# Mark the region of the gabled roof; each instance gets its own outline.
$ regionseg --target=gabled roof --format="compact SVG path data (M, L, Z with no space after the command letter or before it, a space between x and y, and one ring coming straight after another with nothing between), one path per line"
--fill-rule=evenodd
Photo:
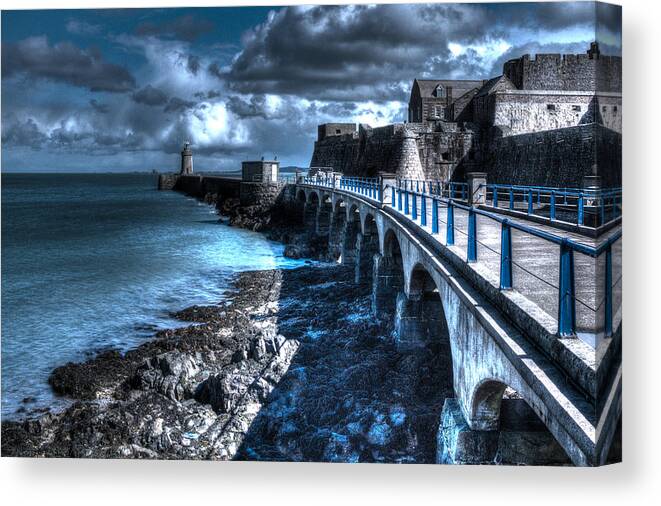
M506 90L515 90L516 88L512 82L504 75L503 75L487 80L484 84L479 90L475 96L483 96L491 94L497 91Z
M432 97L434 91L438 85L445 87L450 86L457 89L466 90L482 87L483 81L481 80L470 80L428 79L414 79L413 86L418 85L421 97Z

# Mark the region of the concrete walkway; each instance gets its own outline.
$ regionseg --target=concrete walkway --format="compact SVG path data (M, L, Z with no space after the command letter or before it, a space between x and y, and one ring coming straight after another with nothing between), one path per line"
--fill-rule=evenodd
M512 230L513 288L535 304L557 322L558 312L559 257L560 251L559 245L517 230ZM579 337L594 347L603 338L604 324L604 305L605 254L595 259L575 251L574 256L575 267L576 323ZM495 287L499 287L501 236L501 224L485 216L477 215L477 262L469 264ZM439 234L432 234L432 220L431 199L427 199L427 227L421 227L421 198L415 195L418 217L413 221L410 213L413 202L409 201L409 215L396 211L405 219L424 229L434 241L446 246L447 205L441 203L438 210ZM622 239L614 243L612 253L613 309L613 329L617 328L621 320L621 275ZM618 227L595 239L583 235L528 221L522 218L508 217L510 222L523 224L559 237L564 237L589 246L596 246L618 231ZM468 211L454 208L455 242L449 249L466 259L468 238ZM392 207L391 192L385 192L384 203Z

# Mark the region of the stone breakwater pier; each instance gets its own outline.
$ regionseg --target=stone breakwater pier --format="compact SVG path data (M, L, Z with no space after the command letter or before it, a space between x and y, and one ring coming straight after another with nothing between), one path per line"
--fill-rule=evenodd
M384 173L375 178L355 178L316 169L315 175L284 183L245 180L181 175L172 187L221 204L223 199L239 199L241 208L259 207L262 217L278 215L306 231L295 240L311 243L319 257L353 268L355 284L370 288L372 317L388 325L397 350L402 353L435 353L447 367L445 372L453 393L445 399L436 434L436 461L440 463L493 463L518 450L517 463L542 464L570 462L584 467L618 460L621 408L621 243L621 190L587 187L581 190L527 186L489 185L484 173L467 173L466 182L408 180Z

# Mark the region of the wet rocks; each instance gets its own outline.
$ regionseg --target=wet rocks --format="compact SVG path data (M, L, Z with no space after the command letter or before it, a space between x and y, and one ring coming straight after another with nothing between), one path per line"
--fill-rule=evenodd
M231 459L350 462L435 462L436 430L443 399L449 394L437 366L441 361L433 354L399 354L390 336L390 327L371 319L369 287L354 284L352 268L320 265L292 270L243 273L237 276L225 301L217 306L191 307L176 314L193 325L158 333L154 340L124 354L106 353L82 364L69 364L54 376L75 401L65 412L2 424L2 452L7 455L59 456L104 458ZM420 371L424 371L425 381L419 379Z
M68 363L53 370L48 381L51 386L56 393L80 399L95 399L117 387L122 377L128 373L130 366L118 350L108 350L99 354L93 359L83 363Z
M148 359L138 368L132 380L132 385L136 388L143 390L154 390L173 400L178 401L192 397L196 384L192 379L201 371L198 362L201 356L195 357L177 352L168 352Z

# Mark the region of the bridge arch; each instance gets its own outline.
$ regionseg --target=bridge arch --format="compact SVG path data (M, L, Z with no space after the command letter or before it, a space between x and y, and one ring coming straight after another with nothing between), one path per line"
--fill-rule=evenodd
M525 463L534 454L536 465L571 464L571 459L566 450L552 433L549 421L544 419L537 411L531 399L526 396L525 390L521 392L512 389L506 382L499 379L489 377L478 384L474 389L470 403L470 416L473 430L490 431L498 431L510 434L518 433L524 436L517 439L518 443L514 449L511 444L499 449L500 457L505 458L508 463L518 463L517 458Z
M418 262L412 268L408 276L408 289L400 291L397 298L396 340L399 348L410 349L429 347L433 347L434 351L446 358L447 383L451 386L453 381L451 342L448 325L441 295L437 283L430 272L423 264Z

